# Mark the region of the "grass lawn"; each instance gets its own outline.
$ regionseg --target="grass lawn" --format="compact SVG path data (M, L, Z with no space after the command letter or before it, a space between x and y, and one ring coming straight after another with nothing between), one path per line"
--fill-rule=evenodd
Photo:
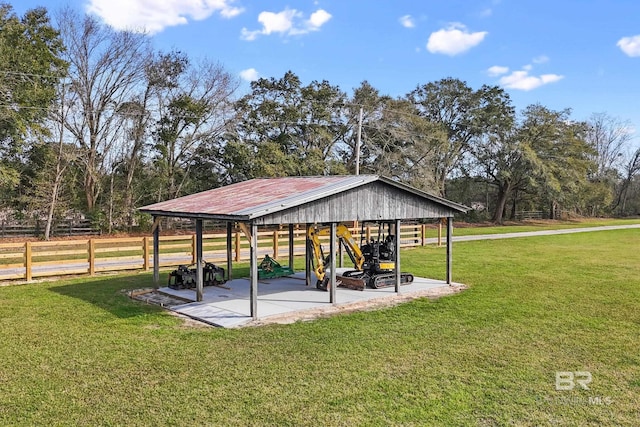
M454 280L471 286L461 294L432 301L423 299L379 311L340 315L311 322L232 330L187 327L160 309L128 300L120 290L149 286L152 277L147 274L78 279L0 288L0 425L356 425L492 426L497 425L640 425L640 229L500 240L465 242L454 244ZM403 251L403 270L443 279L445 248L425 247ZM592 373L589 389L555 390L557 371Z
M640 218L615 219L609 218L600 219L596 218L584 218L586 219L559 221L537 220L525 221L520 223L496 226L496 225L484 226L486 225L471 224L471 226L458 226L454 220L454 236L512 233L535 231L598 227L601 226L610 226L623 225L640 224Z

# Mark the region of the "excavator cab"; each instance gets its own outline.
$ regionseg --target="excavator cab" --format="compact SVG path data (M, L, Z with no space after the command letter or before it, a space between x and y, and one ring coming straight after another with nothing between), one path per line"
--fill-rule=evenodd
M379 223L377 228L378 232L376 238L370 237L370 240L366 243L367 235L365 228L367 226L363 222L361 232L361 249L365 260L363 266L363 270L378 273L385 273L394 271L395 267L395 236L392 232L390 223Z

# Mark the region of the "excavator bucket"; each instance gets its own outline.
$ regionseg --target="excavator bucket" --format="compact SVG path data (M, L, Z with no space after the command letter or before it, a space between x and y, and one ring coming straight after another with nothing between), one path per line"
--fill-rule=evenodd
M365 289L366 283L364 279L355 277L336 276L336 282L337 286L354 290L359 290L361 291ZM316 287L318 289L326 291L330 289L329 277L328 275L322 280L317 282Z
M366 286L366 283L364 279L360 278L349 277L343 276L337 276L336 279L338 286L354 290L358 290L363 291Z

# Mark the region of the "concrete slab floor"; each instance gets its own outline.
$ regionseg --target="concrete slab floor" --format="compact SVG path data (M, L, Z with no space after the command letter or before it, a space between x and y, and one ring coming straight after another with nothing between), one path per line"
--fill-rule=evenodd
M250 315L250 283L248 278L234 279L224 284L225 288L212 286L203 289L203 301L195 302L196 297L194 289L176 290L167 287L159 288L160 292L194 302L168 307L173 311L215 326L230 328L271 323L289 323L301 320L307 320L336 313L396 304L400 302L424 296L445 295L461 291L465 286L457 283L450 286L443 281L432 279L416 277L413 283L401 286L400 293L396 294L393 287L380 289L367 289L360 291L343 288L336 288L336 305L329 302L329 292L320 291L313 286L305 286L304 271L290 276L276 279L260 280L258 284L257 320L253 320ZM316 283L316 276L312 274L312 284Z

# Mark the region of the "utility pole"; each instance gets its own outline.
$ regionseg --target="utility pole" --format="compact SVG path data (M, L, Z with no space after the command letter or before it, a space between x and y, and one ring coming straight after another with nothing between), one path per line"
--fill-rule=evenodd
M360 162L360 157L361 137L362 125L363 113L363 109L361 106L359 110L358 127L357 131L356 150L356 163L355 174L359 176Z
M356 144L356 161L355 174L359 176L360 162L361 137L362 124L363 114L363 108L360 106L359 113ZM357 233L358 226L358 222L356 219L353 223L353 227Z

